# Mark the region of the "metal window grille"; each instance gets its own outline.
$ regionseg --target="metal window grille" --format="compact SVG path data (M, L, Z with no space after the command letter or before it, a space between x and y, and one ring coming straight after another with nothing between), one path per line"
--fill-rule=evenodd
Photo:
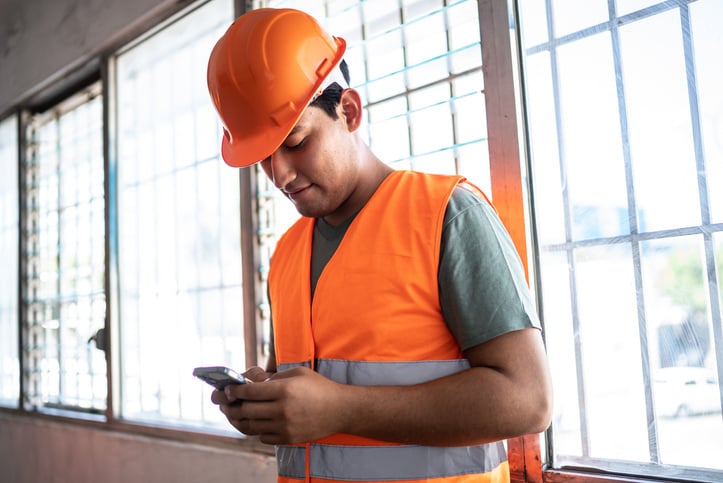
M23 315L24 407L40 410L63 409L102 413L106 407L107 384L105 356L91 342L90 338L105 325L105 281L104 168L102 146L102 100L98 83L49 111L33 117L27 130L28 150L23 168L23 192Z
M18 349L18 288L17 275L18 271L19 215L18 171L18 125L16 117L12 116L0 122L0 169L3 174L0 178L0 251L3 255L0 259L0 318L0 406L17 407L19 402L20 381Z
M543 316L557 402L551 437L551 464L554 468L581 467L599 471L713 481L721 479L723 372L723 331L721 321L719 273L723 256L721 183L723 97L719 88L723 75L720 60L723 42L717 26L723 19L723 3L714 1L572 2L549 1L517 2L522 28L526 107L530 146Z
M205 85L205 71L211 48L233 19L233 1L219 1L207 3L173 21L118 54L115 63L116 156L111 184L117 192L117 246L112 254L114 275L119 289L117 317L119 349L119 416L128 420L229 430L227 422L210 402L211 387L192 377L193 367L203 365L227 365L240 369L245 365L238 172L226 167L220 157L221 129Z
M306 11L322 22L331 34L342 37L347 41L346 59L350 67L351 85L362 93L365 101L367 138L372 148L382 160L395 167L450 174L463 174L490 194L489 162L481 64L480 31L476 1L470 0L405 0L329 1L313 3L289 0L261 2L272 7L292 7Z

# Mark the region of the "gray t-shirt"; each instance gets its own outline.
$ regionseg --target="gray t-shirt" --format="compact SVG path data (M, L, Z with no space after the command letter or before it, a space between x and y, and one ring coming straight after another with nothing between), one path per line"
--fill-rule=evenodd
M450 330L464 351L507 332L540 325L519 257L509 235L493 208L484 200L466 188L456 187L450 199L445 214L440 251L438 286L442 314ZM335 228L320 219L316 220L313 238L311 269L312 298L319 275L333 254L354 218L353 216Z
M541 327L519 256L509 235L494 209L489 203L467 189L458 186L454 191L446 210L441 244L438 280L441 309L448 326L463 350L468 349L507 332L532 327Z

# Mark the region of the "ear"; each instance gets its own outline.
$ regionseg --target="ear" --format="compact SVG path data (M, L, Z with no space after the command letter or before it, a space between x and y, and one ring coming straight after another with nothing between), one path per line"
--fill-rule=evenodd
M350 132L356 131L361 124L363 112L361 100L359 93L355 89L347 88L342 91L340 101L341 117L345 120L347 127Z

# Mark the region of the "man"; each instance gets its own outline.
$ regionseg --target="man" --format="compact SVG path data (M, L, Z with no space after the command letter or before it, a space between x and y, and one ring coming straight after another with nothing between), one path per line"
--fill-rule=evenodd
M292 9L256 9L240 17L219 41L210 56L208 72L209 91L224 125L223 158L231 166L241 167L260 162L266 174L304 216L280 238L272 259L269 282L275 348L266 371L254 367L246 375L256 382L215 391L212 398L236 429L277 447L279 481L403 481L504 482L510 479L502 439L543 431L550 422L551 388L539 325L516 252L498 217L480 192L462 178L394 170L379 160L361 138L362 103L359 94L348 86L343 39L330 36L310 16Z

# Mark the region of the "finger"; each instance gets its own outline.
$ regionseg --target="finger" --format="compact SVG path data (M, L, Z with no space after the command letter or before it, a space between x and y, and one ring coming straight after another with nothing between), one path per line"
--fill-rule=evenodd
M224 391L216 389L212 392L211 399L214 404L220 405L225 404L229 404L233 400L229 400Z
M272 421L260 419L244 419L236 421L238 425L237 428L246 435L262 435L267 438L274 436L278 437L276 430L275 425Z
M238 419L244 419L270 421L277 419L279 414L278 404L271 401L255 401L246 399L243 402L234 413Z
M260 367L256 366L249 369L243 373L243 376L250 380L254 382L261 382L265 381L269 378L270 374Z
M252 385L250 382L245 384L232 384L228 385L223 389L226 399L230 402L246 399L241 389L242 387Z
M269 380L268 382L250 383L232 386L229 386L225 389L227 398L233 400L237 399L259 401L272 401L278 399L280 390L278 384L274 384L273 380Z
M291 369L274 373L270 376L270 380L279 380L289 378L302 376L306 374L307 368L303 367L297 367L292 369Z
M238 402L231 405L222 405L218 407L222 413L233 427L242 433L247 434L246 429L241 423L247 420L241 413L241 404Z

